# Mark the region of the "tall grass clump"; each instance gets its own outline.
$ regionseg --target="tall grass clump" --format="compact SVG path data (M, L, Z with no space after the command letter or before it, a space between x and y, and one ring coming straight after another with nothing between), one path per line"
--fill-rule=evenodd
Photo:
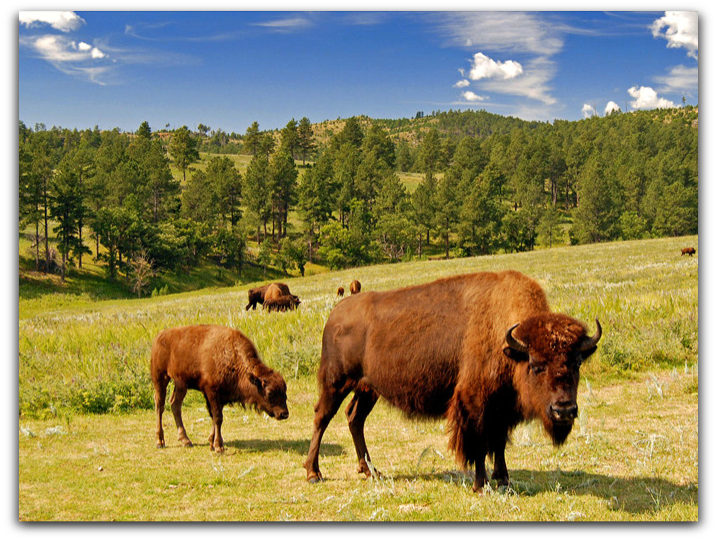
M634 373L658 368L696 366L698 353L698 257L680 257L680 247L697 244L697 237L689 237L564 247L525 253L436 261L420 261L360 268L285 280L302 302L296 311L281 313L245 310L246 292L253 284L142 299L97 301L69 307L54 303L51 296L32 298L34 308L41 302L43 309L25 310L20 299L19 342L19 403L21 416L47 416L63 409L79 412L101 413L153 407L153 394L149 373L149 357L152 340L163 328L193 324L216 324L230 326L242 332L255 343L264 362L282 373L291 387L291 380L313 380L319 363L323 326L337 300L335 290L356 278L362 282L364 291L393 289L469 272L514 269L534 277L545 288L552 309L582 319L593 332L598 317L605 331L599 349L583 369L587 376L631 377Z

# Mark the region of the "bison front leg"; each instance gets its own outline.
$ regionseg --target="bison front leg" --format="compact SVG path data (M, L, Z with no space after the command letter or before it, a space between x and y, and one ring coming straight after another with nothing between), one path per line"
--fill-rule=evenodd
M365 420L370 413L378 399L379 395L373 389L359 386L355 392L353 397L345 410L350 430L354 443L358 459L358 473L363 473L368 478L372 476L372 472L368 465L370 458L365 440L364 431ZM380 473L374 468L376 475L380 478Z
M498 486L507 486L509 483L509 476L505 458L505 450L507 435L505 437L499 438L495 441L494 454L494 466L492 475L492 479L496 481Z
M474 492L481 493L485 485L488 484L488 477L485 465L485 460L487 453L487 448L481 444L477 449L475 458L475 480L472 489Z
M188 437L182 419L182 404L187 392L188 388L180 384L175 381L175 386L170 401L171 407L177 428L179 442L186 447L192 447L193 445L191 441Z
M465 405L466 403L475 402L465 391L456 390L451 400L447 414L449 430L451 434L449 441L449 446L455 453L458 462L465 467L471 464L475 464L475 478L473 488L473 492L481 492L484 486L488 481L485 465L485 461L488 451L486 440L480 428L482 424L482 417L471 414L477 407Z

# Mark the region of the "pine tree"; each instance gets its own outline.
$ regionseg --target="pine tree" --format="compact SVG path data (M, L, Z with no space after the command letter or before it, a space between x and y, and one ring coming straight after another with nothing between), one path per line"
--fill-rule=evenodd
M183 172L183 183L186 183L186 171L189 166L200 159L199 153L197 147L197 142L192 136L186 125L174 132L169 146L169 150L174 159L176 165Z
M298 146L302 159L302 165L306 166L306 160L312 156L316 148L316 143L314 137L313 129L309 119L307 117L303 117L299 122L298 128Z

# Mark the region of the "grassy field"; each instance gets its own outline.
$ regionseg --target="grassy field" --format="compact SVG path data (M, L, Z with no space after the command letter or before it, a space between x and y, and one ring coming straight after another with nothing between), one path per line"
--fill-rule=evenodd
M26 520L530 520L671 521L698 520L698 258L680 257L680 247L698 244L695 237L556 248L529 253L361 268L286 280L303 302L297 311L285 314L244 311L247 285L138 300L111 300L77 304L63 301L62 294L43 299L42 309L25 310L20 299L19 342L19 519ZM334 290L357 277L367 290L383 290L467 272L513 268L535 277L545 289L553 309L583 319L592 330L598 316L605 332L598 351L581 370L580 416L566 446L555 449L535 423L519 426L506 453L512 486L478 495L471 493L471 473L457 469L441 422L414 422L380 402L367 421L366 436L376 466L384 475L381 480L364 480L356 472L355 454L344 416L339 412L323 439L321 461L326 483L308 485L301 465L307 453L317 392L315 381L323 324L335 303ZM288 383L290 418L281 423L239 407L226 408L223 432L228 451L222 456L210 454L206 440L210 427L202 396L192 391L185 402L185 421L196 446L188 450L178 445L171 413L164 416L168 448L154 449L154 417L148 368L150 341L162 328L195 323L225 324L241 330L255 342L265 362L283 373Z

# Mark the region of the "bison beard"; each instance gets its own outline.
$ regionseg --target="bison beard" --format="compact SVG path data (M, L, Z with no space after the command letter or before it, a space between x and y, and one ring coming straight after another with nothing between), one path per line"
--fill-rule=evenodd
M461 465L475 465L476 477L473 490L480 491L487 481L485 457L493 457L493 478L500 486L508 483L509 477L504 452L511 430L521 422L539 418L556 446L565 442L577 415L577 393L580 363L594 352L601 335L600 325L594 337L589 337L584 324L570 317L550 312L545 294L536 281L516 271L480 273L442 279L432 283L385 292L369 292L347 298L334 308L325 326L318 380L321 391L315 410L314 430L306 462L307 480L313 482L323 479L319 467L319 448L324 431L346 397L352 390L354 395L346 410L350 431L354 441L360 473L371 476L370 459L364 436L364 422L380 396L412 417L447 418L450 435L449 445Z

